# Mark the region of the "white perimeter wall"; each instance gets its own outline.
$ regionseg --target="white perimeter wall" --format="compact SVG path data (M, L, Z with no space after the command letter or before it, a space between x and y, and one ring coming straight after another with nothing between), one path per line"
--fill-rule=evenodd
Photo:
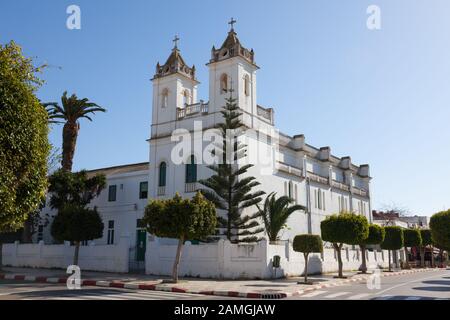
M71 246L67 243L62 245L45 245L42 241L38 244L20 244L17 242L13 244L3 244L3 263L5 266L20 267L45 268L55 268L64 269L73 264L73 260L75 247ZM121 241L116 245L92 245L80 247L78 264L82 271L99 271L127 273L129 266L129 245L127 241Z
M304 259L302 254L293 251L291 241L278 245L270 244L264 240L256 244L232 244L226 240L221 240L216 243L208 244L192 245L188 242L183 246L179 270L179 276L185 276L207 278L240 279L253 279L258 278L265 279L274 277L274 271L272 267L273 257L278 254L281 258L281 267L276 272L276 277L302 275L304 270ZM177 246L157 239L148 243L146 254L146 273L154 275L171 275ZM323 254L311 254L309 259L308 274L314 274L336 272L338 267L335 250L326 248ZM358 270L361 264L361 250L343 249L342 255L344 270ZM388 251L374 252L367 251L367 264L369 268L388 267Z

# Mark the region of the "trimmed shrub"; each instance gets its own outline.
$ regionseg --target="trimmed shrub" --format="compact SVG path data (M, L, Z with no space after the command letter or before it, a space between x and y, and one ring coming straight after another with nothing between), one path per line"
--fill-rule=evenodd
M323 243L321 238L319 235L304 234L295 236L293 243L293 247L294 251L304 253L305 262L304 277L304 282L307 283L308 267L308 255L311 253L323 253Z

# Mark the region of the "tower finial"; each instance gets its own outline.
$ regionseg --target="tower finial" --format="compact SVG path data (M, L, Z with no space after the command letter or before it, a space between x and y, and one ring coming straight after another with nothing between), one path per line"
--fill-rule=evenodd
M178 41L181 39L177 36L179 35L175 35L173 42L174 42L174 49L178 49Z
M228 23L231 27L230 31L234 31L234 25L237 21L232 17L229 23Z

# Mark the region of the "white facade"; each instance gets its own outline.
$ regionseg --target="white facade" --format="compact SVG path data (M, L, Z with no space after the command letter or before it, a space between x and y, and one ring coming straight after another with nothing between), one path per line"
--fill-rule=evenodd
M278 132L274 124L274 111L269 108L264 108L257 104L256 81L258 67L254 61L254 52L243 48L235 32L231 30L223 44L219 49L212 48L211 59L207 65L209 72L209 102L203 100L181 105L178 102L184 89L177 90L171 89L182 83L187 83L183 86L198 84L195 75L182 59L178 48L174 48L165 65L157 65L157 73L153 80L153 105L150 144L150 167L149 190L151 198L163 198L172 197L177 191L184 197L189 197L202 186L198 183L186 180L186 164L193 154L197 164L197 181L206 178L212 173L201 160L205 153L205 148L210 142L202 138L202 130L210 129L223 121L221 111L230 95L235 99L242 113L242 121L246 128L245 140L249 162L255 165L247 172L258 180L261 184L258 188L268 193L276 192L278 196L289 195L298 203L307 207L307 213L299 211L293 214L289 221L289 230L284 231L282 239L291 239L299 233L311 233L320 234L320 222L328 215L344 211L352 211L366 216L371 223L370 178L368 165L357 166L351 163L350 157L338 158L332 155L329 147L316 148L307 144L303 135L291 137ZM172 152L182 139L175 139L172 133L177 129L184 129L193 147L189 153L182 154L183 164L174 163ZM158 103L162 92L169 92L168 104ZM255 212L256 208L245 209L243 214ZM261 145L264 145L265 157L260 157ZM161 70L173 70L166 73L158 72ZM160 174L162 164L166 169Z
M117 245L117 240L128 241L130 268L143 269L147 255L147 273L162 269L164 265L152 265L163 260L145 254L147 245L155 250L161 245L172 245L169 239L156 239L146 234L138 222L143 216L148 198L169 198L177 192L184 197L190 197L201 187L197 181L209 177L212 172L202 163L194 165L196 169L188 174L187 165L193 154L196 164L207 152L203 149L211 142L203 141L202 132L224 121L220 112L230 94L235 98L242 112L242 121L247 129L244 135L249 162L255 165L248 171L260 184L257 188L267 193L276 192L278 196L286 195L307 208L306 212L300 211L293 213L288 222L289 227L281 235L281 240L292 240L295 235L306 233L320 234L320 223L326 216L343 211L352 211L366 216L372 223L369 165L354 165L349 157L338 158L332 155L329 147L316 148L306 143L304 135L288 136L275 130L274 109L258 106L256 79L258 67L254 61L254 52L242 47L235 32L231 30L222 46L211 51L211 59L207 65L209 72L209 102L198 100L197 93L198 82L195 77L195 66L189 67L182 58L179 49L175 47L164 65L157 64L153 84L152 118L149 143L149 163L135 164L90 171L90 174L103 173L107 176L107 187L91 205L97 207L105 225L103 237L92 242L90 246ZM182 164L174 162L172 153L178 142L172 135L178 128L191 135L189 139L194 147L192 152L179 155L184 159ZM35 235L35 242L43 240L45 244L55 244L49 232L51 223ZM48 206L41 212L51 216L55 214ZM142 183L147 183L147 194L142 195ZM259 266L268 263L267 256L255 265ZM256 208L247 208L243 214L255 212ZM158 255L168 256L173 253L158 251ZM233 277L241 271L234 270ZM259 155L264 150L264 157ZM265 269L260 271L265 274Z

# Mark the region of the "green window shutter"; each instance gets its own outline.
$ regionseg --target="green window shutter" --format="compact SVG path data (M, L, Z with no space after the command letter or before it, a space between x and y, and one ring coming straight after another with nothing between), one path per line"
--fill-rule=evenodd
M165 162L163 162L160 164L159 173L159 181L158 186L160 187L162 187L166 186L166 167L167 167Z
M186 183L192 183L197 181L197 166L195 163L195 157L192 155L190 159L190 163L188 164L186 164Z

